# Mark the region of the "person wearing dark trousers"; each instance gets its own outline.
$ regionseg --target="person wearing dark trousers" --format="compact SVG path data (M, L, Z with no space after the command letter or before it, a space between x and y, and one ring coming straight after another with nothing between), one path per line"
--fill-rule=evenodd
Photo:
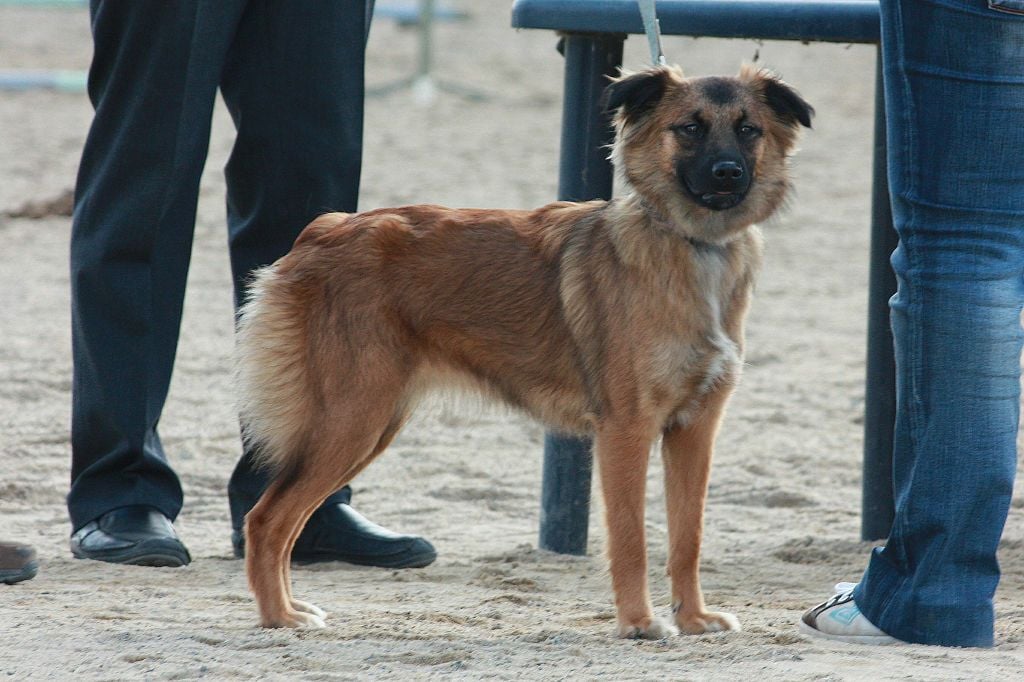
M213 106L219 88L238 132L226 169L228 237L236 307L243 301L248 274L286 253L305 224L324 211L356 209L361 164L365 45L373 0L175 0L92 0L90 4L94 49L87 90L95 110L78 173L71 245L73 374L71 487L67 500L72 526L71 548L75 557L130 564L176 566L187 564L191 557L171 526L183 503L182 487L165 454L158 431L176 351L202 171L207 155ZM435 559L435 549L423 538L391 532L366 520L349 506L351 491L346 488L331 495L312 517L295 547L294 560L335 560L390 567L425 566ZM231 477L228 492L235 555L244 553L243 519L268 483L268 474L254 466L253 452L245 452Z

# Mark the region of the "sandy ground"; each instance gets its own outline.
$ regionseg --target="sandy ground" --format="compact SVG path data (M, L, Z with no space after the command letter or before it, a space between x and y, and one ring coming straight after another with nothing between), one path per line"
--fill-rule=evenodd
M0 218L0 502L0 536L33 541L42 559L38 578L0 591L0 671L11 678L98 679L413 679L447 676L459 679L1013 679L1024 663L1024 498L1015 498L1003 545L996 648L980 652L912 646L874 649L806 641L793 625L803 609L826 596L835 580L858 578L870 547L858 539L874 49L868 47L667 39L666 52L693 74L729 72L756 55L802 90L820 112L795 164L796 195L786 215L767 226L767 261L749 321L749 364L721 434L709 500L702 574L709 604L738 614L743 633L643 642L615 640L599 510L593 512L589 556L573 559L536 550L542 428L517 415L481 410L435 410L420 415L356 484L356 506L382 524L430 537L441 555L431 568L397 572L333 564L295 569L296 592L332 612L327 630L260 631L239 560L231 559L225 484L239 450L229 372L232 330L221 171L232 141L231 122L219 108L202 193L177 371L162 423L164 441L185 488L187 503L176 524L195 561L183 570L120 567L71 559L64 497L68 481L69 353L67 255L70 220ZM551 33L510 30L507 1L462 1L468 20L437 27L436 76L488 94L481 102L442 92L431 106L418 105L407 89L371 99L368 106L363 208L424 201L463 206L533 207L555 198L562 65ZM91 111L83 94L0 92L0 212L70 189ZM86 12L0 7L0 68L86 68L91 53ZM387 20L372 31L369 80L375 87L398 81L415 70L415 37ZM667 613L663 499L657 459L652 461L648 494L652 589L658 612ZM627 43L627 66L641 67L646 46L635 37Z

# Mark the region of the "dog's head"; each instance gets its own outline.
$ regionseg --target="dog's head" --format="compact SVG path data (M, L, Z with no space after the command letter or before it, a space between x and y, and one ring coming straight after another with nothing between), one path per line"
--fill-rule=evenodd
M605 91L606 108L615 115L616 139L611 156L620 175L648 204L688 237L715 242L724 241L739 230L769 217L783 202L788 188L787 156L793 151L799 126L810 127L813 109L796 91L769 72L744 66L737 77L684 78L679 67L657 67L615 78Z

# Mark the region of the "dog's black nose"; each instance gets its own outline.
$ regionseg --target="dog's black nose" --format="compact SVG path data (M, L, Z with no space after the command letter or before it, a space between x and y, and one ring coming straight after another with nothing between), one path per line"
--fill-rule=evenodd
M715 179L719 181L738 180L742 178L744 174L744 170L740 164L734 161L718 161L712 165L712 174Z

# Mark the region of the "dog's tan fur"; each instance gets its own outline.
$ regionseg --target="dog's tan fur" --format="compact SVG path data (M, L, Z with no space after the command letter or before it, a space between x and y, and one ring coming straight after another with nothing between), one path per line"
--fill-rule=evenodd
M787 186L786 157L792 150L799 121L808 124L810 107L773 76L747 68L732 79L684 79L677 68L660 68L622 77L609 88L618 132L612 156L626 185L623 197L610 202L556 203L534 210L455 210L430 205L321 216L308 226L287 256L257 274L239 321L237 372L245 437L279 473L246 520L247 571L264 627L322 625L322 611L292 598L287 557L305 521L327 495L349 481L389 444L424 391L456 381L527 412L560 432L593 435L605 503L610 566L621 637L661 637L675 629L654 617L648 590L644 518L644 486L649 450L662 437L675 627L691 633L739 628L733 616L706 610L697 574L703 510L715 436L741 365L744 319L761 253L761 236L754 224L770 216L782 203ZM707 125L706 145L724 144L741 119L762 133L748 146L753 182L743 201L729 210L711 210L683 191L677 171L695 147L680 139L678 124L697 114Z

